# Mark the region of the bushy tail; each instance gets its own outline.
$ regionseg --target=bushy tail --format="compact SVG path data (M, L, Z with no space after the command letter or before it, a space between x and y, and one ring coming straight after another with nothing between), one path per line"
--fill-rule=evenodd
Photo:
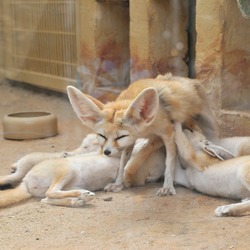
M0 208L3 207L9 206L9 205L17 203L25 200L31 198L31 194L28 191L28 189L25 183L23 181L20 185L13 189L3 190L5 191L0 191Z

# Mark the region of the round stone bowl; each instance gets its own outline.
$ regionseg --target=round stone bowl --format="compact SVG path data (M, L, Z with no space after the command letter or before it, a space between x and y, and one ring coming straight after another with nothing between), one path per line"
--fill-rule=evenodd
M54 136L58 134L57 124L57 120L56 116L52 113L46 112L42 112L24 112L8 114L4 116L3 121L3 132L4 138L8 139L19 140L40 139Z

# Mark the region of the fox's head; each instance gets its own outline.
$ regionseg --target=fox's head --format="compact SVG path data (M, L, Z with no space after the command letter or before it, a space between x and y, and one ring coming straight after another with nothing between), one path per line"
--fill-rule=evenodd
M68 96L72 106L77 115L84 125L90 128L93 132L97 134L98 141L102 148L104 154L108 156L114 156L119 154L125 148L134 144L136 140L153 121L156 115L159 105L159 98L155 88L149 88L145 89L133 100L124 100L112 102L104 104L95 98L82 93L81 91L72 86L68 86L67 89Z

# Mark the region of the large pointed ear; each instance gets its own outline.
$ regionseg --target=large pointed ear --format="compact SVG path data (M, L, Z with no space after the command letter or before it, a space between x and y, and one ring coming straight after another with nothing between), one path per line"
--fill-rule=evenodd
M68 86L67 88L67 92L69 99L74 111L75 111L77 115L84 125L85 125L92 129L95 124L103 119L103 112L102 114L103 105L102 103L93 97L91 97L82 93L81 91L76 88L72 86Z
M154 88L147 88L142 91L134 100L127 109L125 113L124 120L124 124L133 125L138 127L142 125L147 126L151 124L155 117L157 113L159 106L159 99L158 94Z
M202 148L206 153L207 153L212 156L217 158L223 161L226 160L231 159L236 157L232 154L232 153L220 146L210 143L209 143Z

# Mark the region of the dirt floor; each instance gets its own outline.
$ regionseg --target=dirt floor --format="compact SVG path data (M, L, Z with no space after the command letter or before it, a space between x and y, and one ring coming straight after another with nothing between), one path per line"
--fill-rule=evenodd
M177 195L169 197L157 197L155 193L162 183L158 183L130 189L117 193L110 193L98 192L95 199L89 204L82 208L73 208L57 207L41 204L36 198L9 208L0 209L0 249L71 249L171 249L249 249L250 239L250 215L234 218L216 218L213 213L214 209L221 204L227 204L233 201L206 196L177 186ZM22 111L39 110L54 112L58 116L59 135L48 139L24 141L5 140L1 135L0 140L1 155L0 176L9 173L11 164L24 155L34 151L51 152L73 149L80 145L81 140L86 132L74 114L68 102L67 98L53 94L41 93L4 82L0 84L0 116L9 113ZM108 197L112 197L111 201L105 201ZM2 134L2 123L0 129Z

